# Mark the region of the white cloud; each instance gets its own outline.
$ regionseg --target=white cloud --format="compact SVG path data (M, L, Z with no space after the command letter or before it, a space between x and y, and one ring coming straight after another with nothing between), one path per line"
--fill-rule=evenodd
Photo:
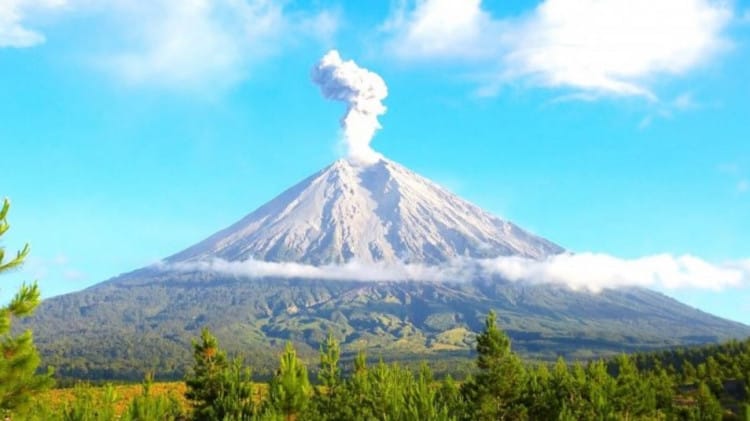
M418 0L412 7L399 7L383 27L391 37L388 43L390 51L403 60L444 59L471 59L482 66L482 74L490 69L493 81L484 91L492 91L509 82L520 81L543 87L561 87L617 95L636 95L654 99L649 86L655 77L666 75L682 75L706 62L729 45L722 33L733 17L727 3L710 0L546 0L525 16L502 19L491 17L482 7L480 0Z
M596 292L604 289L633 286L650 287L661 287L669 289L688 288L719 290L729 287L738 287L750 280L750 268L742 267L737 264L714 265L691 255L675 256L664 254L632 259L622 259L604 254L590 253L557 255L543 261L536 261L519 258L507 258L493 259L482 263L483 267L491 273L496 273L512 281L529 281L537 283L549 283L566 285L574 289L590 290Z
M0 0L0 46L30 47L46 41L43 33L28 28L25 23L29 19L51 10L65 9L67 18L76 14L94 17L95 24L78 28L79 31L91 31L97 42L92 44L106 50L102 53L88 51L96 65L128 84L137 85L152 85L196 89L208 88L213 91L247 78L253 65L297 41L312 39L329 44L338 28L339 14L328 10L309 13L286 10L286 3L272 0L162 0L142 1L120 0Z
M414 264L363 264L354 262L338 265L315 266L289 262L268 262L252 260L241 262L230 262L218 259L207 261L181 263L172 265L161 263L160 268L182 271L201 271L256 278L270 277L362 281L406 281L463 282L478 278L498 276L512 282L527 282L537 284L553 284L564 285L576 290L585 290L596 292L606 289L637 286L644 287L659 287L668 289L691 288L714 290L746 286L750 281L750 260L715 265L690 255L674 256L667 254L654 255L635 259L623 259L599 253L567 253L550 257L542 261L518 257L500 257L492 259L459 259L443 265L429 266Z
M126 45L119 53L105 55L101 61L102 66L129 84L154 84L185 88L218 88L232 84L247 77L252 64L278 52L293 37L311 37L328 40L338 27L337 15L327 11L312 15L295 14L284 10L282 3L269 0L188 0L177 2L169 0L157 0L140 3L136 6L129 2L110 3L110 11L121 15L119 20L127 36Z
M696 101L691 93L687 92L679 95L673 100L671 104L674 109L682 111L694 109L698 108L701 105Z
M656 119L663 119L667 120L673 118L678 113L693 111L703 107L703 105L695 99L691 92L686 92L679 95L670 101L662 101L653 103L651 113L643 118L639 124L639 129L644 129L650 126Z
M474 58L487 57L492 49L498 45L497 40L489 44L484 44L489 38L500 37L500 25L487 13L481 9L481 0L418 0L414 8L410 9L407 3L402 1L383 26L382 30L396 34L389 47L394 53L404 59L437 58Z
M740 193L745 193L749 191L750 191L750 180L746 179L741 179L737 184L737 191Z
M0 3L0 48L7 47L22 48L35 46L45 42L45 37L42 33L27 27L25 22L30 14L36 14L60 8L66 4L66 0L2 0Z
M39 257L33 254L29 256L19 270L18 277L27 281L36 280L82 280L87 278L85 273L73 267L67 255L60 253L50 258Z
M248 260L240 262L232 262L219 259L214 259L208 261L186 262L172 265L161 263L157 267L182 271L201 271L256 278L270 277L359 281L386 281L425 280L446 281L452 279L464 280L467 276L464 271L469 270L462 264L457 264L441 266L429 266L405 264L365 264L357 262L350 262L345 264L316 266L291 262L269 262L254 260Z

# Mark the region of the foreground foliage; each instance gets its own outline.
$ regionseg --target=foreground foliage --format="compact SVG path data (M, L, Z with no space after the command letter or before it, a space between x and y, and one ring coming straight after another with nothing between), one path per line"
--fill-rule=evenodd
M448 377L438 381L434 379L430 367L424 363L416 372L398 364L368 364L364 353L359 353L352 367L341 366L339 341L330 333L321 345L315 386L311 385L307 370L290 344L282 352L275 375L268 384L252 383L250 370L238 359L229 359L214 336L206 329L193 344L194 366L185 383L184 393L191 405L187 409L174 394L152 394L150 378L145 381L139 394L124 408L117 409L117 389L108 386L93 393L91 387L77 387L69 402L54 411L40 403L32 414L15 419L48 420L222 420L437 420L746 420L750 418L747 384L750 379L750 340L702 348L632 355L569 365L561 358L554 364L524 364L512 350L510 340L497 326L494 313L490 313L477 340L476 366L472 376L459 384Z
M50 371L45 375L36 374L40 359L33 342L32 333L29 329L19 335L13 335L11 329L13 319L26 317L31 315L40 302L40 293L36 284L23 284L8 305L0 306L0 417L4 417L11 413L23 414L27 412L32 396L50 386L53 382ZM30 249L27 244L22 250L18 251L14 257L9 260L5 261L5 249L0 246L0 274L20 266L28 255ZM7 221L7 215L10 205L7 198L0 209L0 238L10 227Z

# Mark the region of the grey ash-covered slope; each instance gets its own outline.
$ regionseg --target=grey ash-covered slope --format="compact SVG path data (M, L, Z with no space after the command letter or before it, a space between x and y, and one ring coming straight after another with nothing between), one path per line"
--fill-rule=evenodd
M275 350L288 339L312 359L327 330L338 336L346 353L366 349L373 355L388 358L441 358L468 354L487 311L496 310L516 349L528 356L553 359L558 355L585 358L643 349L708 342L750 336L750 327L701 312L656 292L638 288L609 290L596 294L551 285L515 283L495 278L458 282L360 282L270 278L258 279L195 271L191 272L143 268L75 293L47 299L30 322L46 363L54 365L62 375L93 378L112 377L140 378L146 370L178 377L190 362L190 342L205 325L211 328L227 348L251 357L259 373L274 365ZM166 259L167 265L211 259L238 261L249 259L317 265L356 261L367 262L439 264L458 257L487 258L502 256L520 256L536 259L563 252L563 248L488 213L391 161L383 160L367 167L340 160L290 189L230 227L189 248Z
M559 246L525 231L513 224L490 214L392 161L382 160L373 165L361 166L345 160L340 160L298 184L228 228L166 260L171 263L212 258L220 258L231 261L252 259L270 261L290 261L315 265L346 262L355 259L361 262L395 262L437 264L458 257L482 258L513 255L538 259L564 250Z

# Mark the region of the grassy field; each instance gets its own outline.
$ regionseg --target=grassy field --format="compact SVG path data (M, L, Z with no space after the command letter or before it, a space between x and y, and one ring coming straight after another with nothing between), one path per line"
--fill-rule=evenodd
M89 385L83 384L75 387L51 389L41 394L37 399L39 403L49 408L54 412L61 412L76 399L77 394L84 393L90 393L94 402L102 402L105 396L107 386L101 385ZM171 397L177 400L185 411L190 411L191 403L185 398L186 386L184 382L154 382L151 387L151 395L158 396L162 395ZM134 398L144 392L141 384L121 384L111 386L114 392L114 406L117 414L122 414ZM255 386L256 402L260 402L267 391L267 384L258 382Z
M75 399L77 394L84 391L91 394L95 402L100 402L104 399L106 386L98 386L80 385L75 387L52 389L43 393L38 397L38 401L51 409L55 412L60 412ZM156 396L163 395L170 396L179 401L182 407L186 410L190 409L190 404L184 396L186 389L185 382L154 382L151 387L151 394ZM114 392L115 403L114 405L118 414L120 414L127 408L134 397L140 395L144 389L141 384L125 384L123 385L112 385Z

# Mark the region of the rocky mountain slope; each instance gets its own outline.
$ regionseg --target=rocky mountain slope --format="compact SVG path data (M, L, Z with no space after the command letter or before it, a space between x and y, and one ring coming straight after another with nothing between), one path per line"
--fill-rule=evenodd
M291 188L233 225L190 248L167 259L171 263L217 258L233 261L252 259L267 261L290 261L316 265L347 262L353 259L362 262L393 262L436 264L457 257L483 258L510 255L537 258L564 251L559 246L525 231L513 224L496 217L465 201L428 180L391 161L381 160L375 164L363 166L344 160L340 160Z

